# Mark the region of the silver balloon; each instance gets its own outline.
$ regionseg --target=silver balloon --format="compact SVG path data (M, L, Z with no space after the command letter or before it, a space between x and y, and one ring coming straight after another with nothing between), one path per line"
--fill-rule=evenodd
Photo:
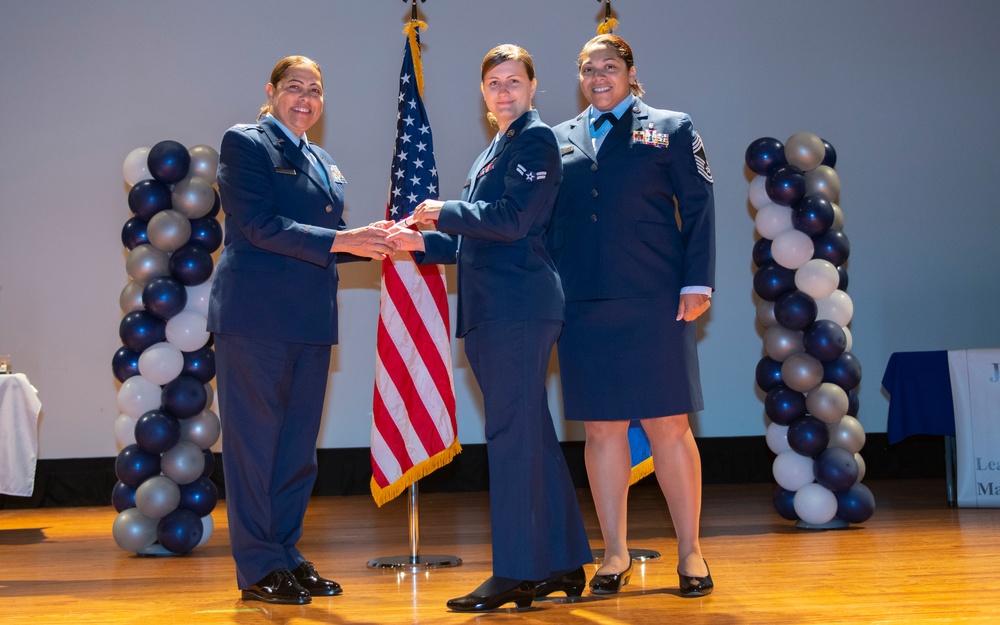
M784 151L787 162L806 173L821 165L825 155L826 150L821 138L810 132L797 132L789 137L784 146Z
M197 219L205 216L210 212L214 204L215 192L209 181L200 176L190 176L175 184L172 193L172 207L189 219Z
M165 252L173 252L188 242L191 234L191 224L189 218L177 210L167 209L158 212L151 218L147 226L147 235L150 242L156 248Z
M862 481L864 477L866 470L866 466L863 457L859 453L855 453L854 457L859 469L858 476L856 483Z
M791 355L804 352L803 337L803 332L788 329L779 325L770 327L765 331L764 340L764 349L767 356L776 361L783 362Z
M142 301L142 293L144 286L134 281L129 281L123 289L120 295L119 300L120 307L123 313L127 313L144 309L144 305Z
M841 183L838 175L834 169L826 165L819 165L814 170L805 172L806 190L806 195L819 195L831 202L838 201L841 188Z
M199 478L203 472L205 460L202 451L196 444L186 441L181 441L171 449L163 453L161 457L161 469L163 474L178 484L188 484Z
M820 420L828 424L836 424L846 415L849 408L849 399L847 393L840 386L825 381L809 392L806 397L806 405L808 412Z
M207 145L196 145L188 150L191 159L189 169L189 175L195 175L206 179L210 185L215 182L219 160L219 154L215 149Z
M117 515L113 523L112 532L116 544L125 551L137 552L153 544L157 539L156 532L158 523L156 519L148 518L141 514L137 508L128 508Z
M136 507L142 515L152 519L160 519L176 509L180 501L180 491L178 485L168 477L161 474L147 479L140 484L136 490L135 497Z
M181 430L180 441L187 441L197 445L202 451L211 448L218 440L221 433L221 424L218 415L206 407L202 412L193 417L180 420Z
M844 228L844 216L842 210L837 203L831 203L834 211L834 220L832 225L830 229L833 230L842 231Z
M756 315L757 319L764 328L770 328L779 325L774 313L774 302L761 299L756 303Z
M142 287L154 277L169 275L169 255L164 251L149 244L143 244L137 246L130 251L126 260L126 271L133 281Z
M842 325L842 329L845 333L847 341L845 351L852 352L853 342L852 334L848 327Z
M854 417L847 415L842 418L839 422L828 426L830 434L830 439L828 447L835 447L844 449L852 453L857 453L863 448L866 438L865 432L859 421Z
M206 407L212 408L214 404L214 400L215 390L211 383L205 383L206 397Z
M804 353L796 353L790 355L783 361L781 369L781 377L784 384L793 390L804 393L809 392L821 383L824 371L822 363L811 355Z

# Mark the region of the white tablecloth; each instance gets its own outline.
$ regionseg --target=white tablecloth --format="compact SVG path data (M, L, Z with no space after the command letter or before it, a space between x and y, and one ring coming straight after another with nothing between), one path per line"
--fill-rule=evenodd
M949 350L948 355L955 415L957 462L957 504L963 507L1000 508L1000 349L975 349L971 350Z
M36 390L23 373L0 374L0 493L18 496L32 496L38 449L38 418L41 407Z

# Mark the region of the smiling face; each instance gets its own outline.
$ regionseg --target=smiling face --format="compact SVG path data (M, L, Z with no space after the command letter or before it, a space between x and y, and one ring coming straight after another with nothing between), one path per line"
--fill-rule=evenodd
M289 68L275 84L268 83L265 88L271 114L290 130L299 137L317 122L322 114L324 104L322 78L316 68L308 64L299 64Z
M581 90L584 96L595 109L604 112L609 111L624 100L629 95L636 76L635 67L628 67L625 61L614 48L604 45L597 45L585 50L581 57L579 72Z
M507 60L488 69L483 76L481 90L488 109L495 117L501 133L512 123L531 108L531 102L536 90L536 81L529 77L525 64L518 60Z

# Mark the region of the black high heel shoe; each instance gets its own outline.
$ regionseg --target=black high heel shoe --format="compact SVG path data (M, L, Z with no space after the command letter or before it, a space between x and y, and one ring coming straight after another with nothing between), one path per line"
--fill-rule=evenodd
M531 581L516 582L513 587L491 594L478 595L475 591L464 596L448 600L446 606L452 610L466 612L477 612L494 610L507 603L512 602L519 608L526 608L530 606L535 596L535 583Z
M678 572L681 597L702 597L712 593L714 586L710 571L706 562L703 558L708 574L702 577L684 575Z
M567 597L580 597L587 583L586 575L582 566L564 574L551 577L535 584L535 599L539 599L547 596L555 592L565 592Z
M627 568L620 573L612 574L596 574L592 579L590 583L591 591L596 594L611 594L618 593L622 588L628 584L632 573L633 561L630 560Z

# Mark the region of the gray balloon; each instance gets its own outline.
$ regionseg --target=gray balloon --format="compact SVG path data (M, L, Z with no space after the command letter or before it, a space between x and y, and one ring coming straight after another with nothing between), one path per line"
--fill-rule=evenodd
M157 539L156 533L158 520L149 518L141 514L137 508L128 508L117 515L113 523L112 532L116 544L125 551L137 552L153 544Z
M819 165L814 170L805 172L806 190L806 194L820 195L832 203L838 201L841 188L841 183L837 172L832 168L826 165Z
M193 417L180 420L181 428L181 441L187 441L196 445L202 450L208 449L217 442L221 433L221 425L219 417L209 408L205 408L202 412Z
M168 209L156 213L150 220L147 226L147 235L150 243L158 249L168 252L173 252L187 243L191 234L191 227L190 220L182 213L177 210Z
M865 432L859 421L852 416L846 414L838 423L828 426L830 434L830 440L827 447L835 447L844 449L852 453L858 453L863 448L866 438Z
M205 460L202 451L197 444L187 441L181 441L171 449L163 453L161 457L161 469L164 475L181 485L190 483L199 478L203 472Z
M756 303L756 315L757 319L764 328L770 328L779 325L774 313L774 302L761 299Z
M122 312L126 314L133 311L145 309L142 300L142 294L144 286L134 281L130 281L123 289L120 295L119 302Z
M164 251L149 244L144 244L135 247L129 253L126 263L126 271L133 281L142 287L150 280L155 277L169 275L169 255Z
M793 390L804 393L811 391L821 383L824 371L822 363L812 356L805 353L797 353L789 355L783 362L781 369L782 382Z
M219 160L219 154L215 149L207 145L197 145L188 150L191 159L189 169L189 175L195 175L206 179L210 185L215 182Z
M842 231L844 227L844 215L842 210L837 203L831 203L834 211L834 220L831 226L830 230L835 230Z
M840 386L825 381L808 393L806 399L806 406L809 413L827 424L836 424L846 415L849 408L849 399L847 394Z
M796 353L804 352L803 337L803 333L800 331L790 330L779 325L766 329L764 337L764 349L766 354L772 359L779 362L783 362L790 356Z
M172 193L172 207L181 213L189 219L197 219L205 216L211 211L215 200L215 191L208 180L199 176L190 176L175 184Z
M825 156L825 148L821 138L810 132L797 132L789 137L784 145L784 151L787 162L805 172L811 171L821 164Z
M135 497L136 507L142 515L154 519L160 519L176 509L180 501L180 492L177 484L167 476L159 475L147 479L140 484L136 490Z

